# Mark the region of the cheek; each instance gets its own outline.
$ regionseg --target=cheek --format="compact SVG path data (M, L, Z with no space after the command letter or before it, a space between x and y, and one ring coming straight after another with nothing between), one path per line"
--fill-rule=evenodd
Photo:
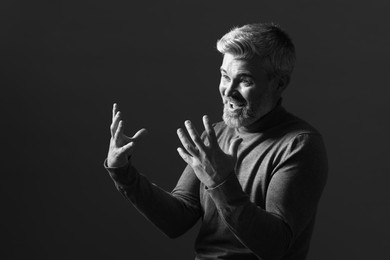
M223 81L220 81L219 86L219 91L221 96L223 96L226 89L227 88L223 86L225 85L221 82Z
M257 98L256 99L256 94L255 92L257 91L253 91L253 89L244 88L239 91L239 92L244 99L249 103L251 103L255 102Z
M274 101L273 102L274 99L271 92L264 90L260 91L254 91L250 94L249 101L253 109L258 110L267 110L270 108L272 108Z

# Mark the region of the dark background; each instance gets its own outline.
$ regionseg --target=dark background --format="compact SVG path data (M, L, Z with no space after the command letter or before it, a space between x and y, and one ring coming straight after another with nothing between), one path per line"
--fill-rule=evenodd
M173 188L185 164L177 154L176 148L179 144L175 131L187 119L192 119L201 130L201 115L208 113L215 122L221 119L221 103L218 91L220 56L215 49L215 42L234 25L263 21L275 21L287 30L296 44L298 58L292 82L284 96L285 107L311 123L323 133L327 146L330 164L329 180L321 201L309 259L383 259L388 253L390 231L389 226L389 119L388 88L390 35L389 1L222 1L110 1L106 0L54 1L2 0L0 4L0 46L2 167L1 174L1 259L194 259L193 246L198 226L177 240L170 240L139 214L115 189L103 166L108 146L112 103L118 102L126 120L126 132L130 134L145 126L150 133L138 147L134 160L139 169L154 182L169 191Z

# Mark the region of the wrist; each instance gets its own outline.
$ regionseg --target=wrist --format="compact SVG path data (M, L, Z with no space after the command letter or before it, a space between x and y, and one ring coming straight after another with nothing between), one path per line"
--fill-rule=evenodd
M121 158L114 158L108 157L107 160L107 166L110 168L117 168L125 166L129 162L128 158L125 157Z
M107 158L104 162L104 166L108 172L112 180L116 183L117 187L120 186L128 186L132 185L133 182L136 177L137 173L137 170L131 165L129 163L121 167L120 166L116 167L114 163L114 166L108 166L108 160Z
M211 188L211 189L216 187L220 185L226 181L230 176L232 174L234 174L234 170L230 171L225 173L226 174L220 175L219 174L218 178L215 178L212 182L211 184L210 182L210 186L205 185L209 188Z

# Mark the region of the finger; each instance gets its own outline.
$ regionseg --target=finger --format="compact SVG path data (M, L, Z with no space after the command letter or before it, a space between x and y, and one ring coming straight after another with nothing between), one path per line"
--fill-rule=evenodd
M136 146L135 142L130 142L128 143L119 149L121 150L120 153L126 153L128 154L132 152L134 148L135 144Z
M229 151L228 151L231 156L235 157L237 156L238 148L243 139L241 138L236 138L238 139L234 139L231 143L229 147Z
M130 138L131 141L135 141L136 140L144 137L148 133L146 129L144 128L142 129L141 129L138 131L136 133L133 137Z
M113 105L112 114L112 121L113 121L116 114L118 110L118 106L115 102Z
M198 154L198 151L192 144L187 137L184 132L180 127L177 131L177 134L183 146L187 151L190 155L195 156L199 155Z
M119 122L121 118L121 114L119 110L114 117L110 127L112 137L113 136L114 136L117 131L117 129Z
M197 147L200 151L204 151L205 146L199 135L199 134L190 120L186 120L185 123L186 128L192 140Z
M129 138L125 136L127 138L127 142L129 142L121 148L123 151L124 152L129 153L133 150L135 145L136 145L136 141L137 141L141 138L147 134L147 130L145 129L141 129L132 137L134 138ZM119 127L118 125L119 133L119 134L123 134L122 131L122 127L123 123L121 120Z
M203 122L208 138L211 145L218 145L217 139L214 128L213 128L211 124L208 116L206 115L204 115L202 119L203 119Z
M114 136L114 140L118 139L119 135L123 133L123 125L124 123L121 119L118 124L118 126L115 132L113 138Z
M192 165L193 158L181 148L179 148L181 147L177 148L177 150L182 159L187 163L187 164Z

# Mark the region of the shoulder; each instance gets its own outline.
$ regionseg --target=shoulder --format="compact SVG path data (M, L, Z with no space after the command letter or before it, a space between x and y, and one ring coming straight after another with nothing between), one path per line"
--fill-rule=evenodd
M276 125L268 130L267 133L272 139L280 139L278 140L284 143L297 142L302 142L304 143L311 139L316 139L321 140L322 136L318 130L306 121L292 114L293 113L286 112L281 121Z
M292 157L296 158L300 161L321 161L320 165L326 165L327 158L325 145L321 133L314 127L306 121L290 113L286 113L285 119L277 126L276 126L271 135L278 135L278 138L272 139L276 142L278 158L282 161Z
M318 130L313 126L306 121L295 115L291 113L287 112L286 113L284 119L281 123L282 127L287 127L288 130L292 132L306 134L320 134Z

